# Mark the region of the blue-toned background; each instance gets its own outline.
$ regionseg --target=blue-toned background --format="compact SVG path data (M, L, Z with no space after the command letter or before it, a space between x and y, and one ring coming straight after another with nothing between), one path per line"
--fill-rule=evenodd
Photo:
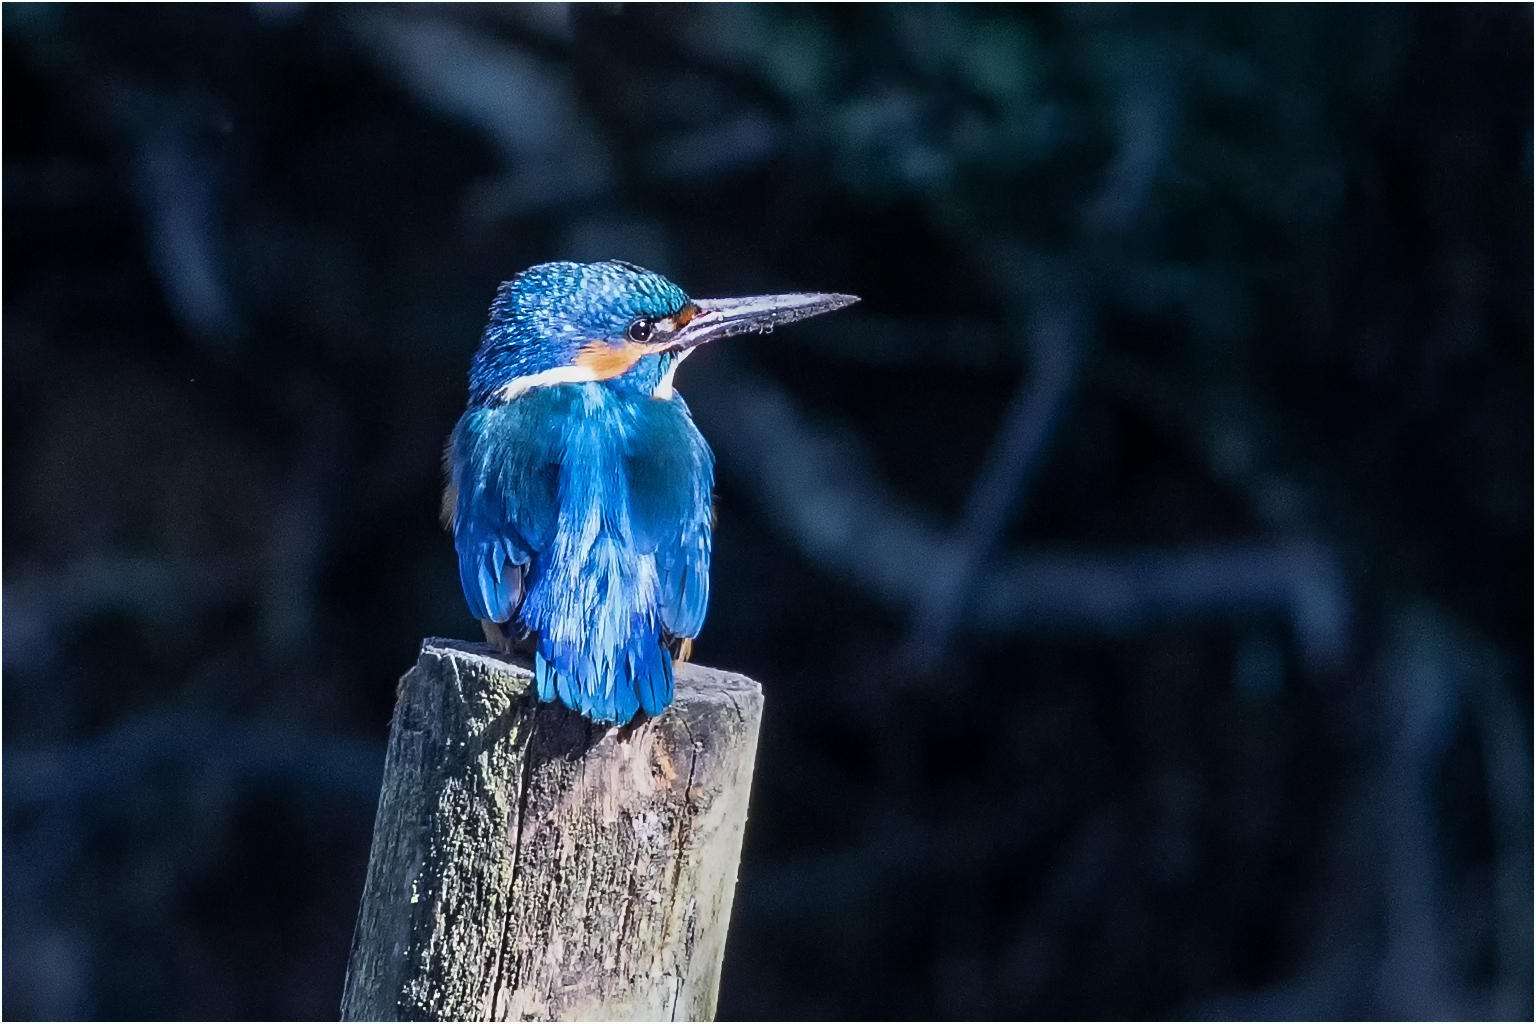
M720 458L714 602L696 657L761 679L768 706L721 999L723 1018L1527 1017L1532 1013L1532 15L1530 7L399 6L44 6L4 5L3 1016L333 1018L362 882L394 685L427 634L477 638L436 513L442 443L464 403L467 365L497 282L539 260L623 258L668 274L697 296L805 289L861 294L853 310L702 351L677 380Z

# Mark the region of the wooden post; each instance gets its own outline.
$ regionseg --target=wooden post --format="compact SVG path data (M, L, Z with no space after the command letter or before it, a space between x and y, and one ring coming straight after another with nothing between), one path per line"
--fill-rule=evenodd
M745 677L691 665L678 665L675 703L661 716L629 729L596 726L557 704L537 703L530 671L477 644L432 638L424 643L417 665L402 679L390 736L370 861L342 1001L342 1020L712 1020L743 835L762 705L761 688Z

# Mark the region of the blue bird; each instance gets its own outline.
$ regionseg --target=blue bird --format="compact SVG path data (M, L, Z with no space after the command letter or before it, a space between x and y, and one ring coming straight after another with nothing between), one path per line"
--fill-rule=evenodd
M713 455L672 384L679 364L700 344L730 335L761 331L854 303L854 296L805 293L694 301L668 279L626 262L556 263L536 265L501 285L470 369L468 406L447 443L443 518L453 532L463 593L489 642L510 653L514 645L532 644L538 697L559 701L597 723L628 724L638 712L658 715L673 699L674 657L684 661L704 621L708 601L712 522Z

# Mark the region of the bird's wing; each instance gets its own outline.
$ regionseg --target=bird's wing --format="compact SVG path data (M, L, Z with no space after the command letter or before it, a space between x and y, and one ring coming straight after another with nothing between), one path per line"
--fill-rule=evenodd
M673 637L692 638L700 632L705 618L709 595L709 570L712 544L708 509L704 514L679 533L676 543L669 552L658 551L658 572L661 588L661 618L666 631Z
M471 612L476 618L498 623L505 622L515 614L521 603L524 590L524 580L531 554L514 530L477 529L472 526L457 537L461 585Z
M525 580L533 555L546 547L557 517L558 465L530 418L512 405L468 411L454 431L447 454L449 484L444 499L444 516L451 516L463 592L473 616L486 621L505 622L517 613L525 592Z
M690 419L680 396L670 401L656 401L649 407L655 414L644 435L647 444L629 462L631 517L639 552L655 555L659 584L659 609L663 628L672 637L694 637L702 629L709 597L709 576L712 542L712 513L713 455Z

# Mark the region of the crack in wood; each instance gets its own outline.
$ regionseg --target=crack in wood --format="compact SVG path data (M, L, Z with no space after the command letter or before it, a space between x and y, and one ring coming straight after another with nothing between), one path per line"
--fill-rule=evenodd
M528 749L524 751L518 801L517 818L511 869L505 890L504 903L510 905L518 881L532 772L533 758L528 755L537 734L537 714L530 716L527 732ZM514 959L513 976L509 984L502 982L501 971L505 956L511 918L508 914L503 920L497 946L496 963L491 975L492 982L486 1019L495 1019L500 1016L496 1011L501 994L516 991L522 966Z

